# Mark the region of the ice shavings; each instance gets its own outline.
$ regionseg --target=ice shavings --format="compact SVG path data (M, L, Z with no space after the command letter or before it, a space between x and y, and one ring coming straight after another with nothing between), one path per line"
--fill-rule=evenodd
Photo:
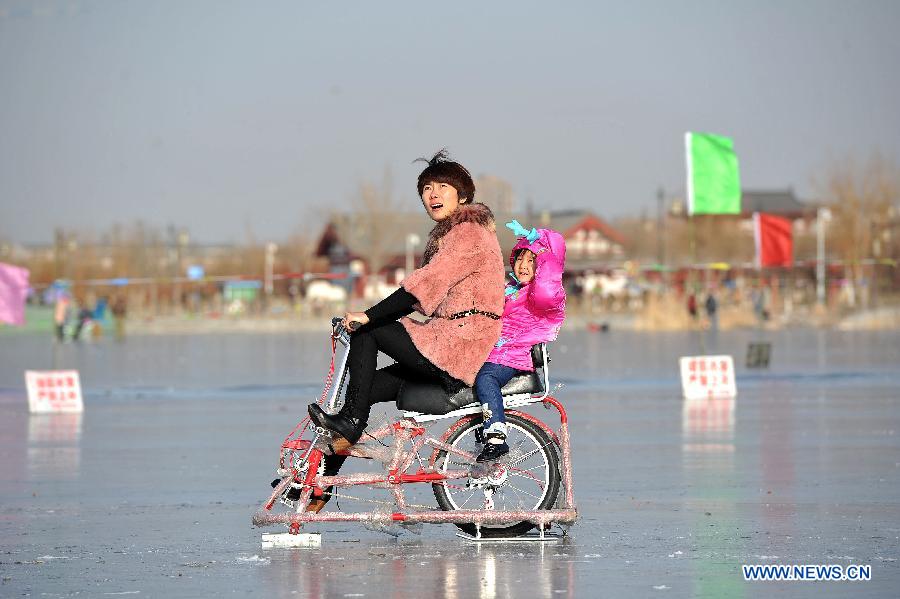
M247 556L245 555L239 555L236 559L236 561L244 563L252 563L267 564L271 562L271 559L268 557L262 557L258 555Z

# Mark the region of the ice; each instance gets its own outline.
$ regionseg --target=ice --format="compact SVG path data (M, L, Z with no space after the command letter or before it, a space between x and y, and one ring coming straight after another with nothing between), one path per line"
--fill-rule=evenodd
M261 533L287 533L287 527L253 528L249 518L269 493L281 443L317 395L328 360L321 337L311 334L130 337L125 343L59 347L55 365L80 369L86 404L82 419L31 422L25 407L22 370L53 367L52 341L39 336L0 337L0 594L4 596L292 596L387 596L413 599L425 574L439 597L568 596L645 596L651 588L674 596L742 594L741 563L815 563L829 558L873 566L873 579L860 588L867 596L894 596L900 583L898 463L900 412L900 333L836 333L799 330L761 333L773 342L775 360L768 371L743 371L741 357L756 331L718 332L716 352L736 355L739 398L731 405L685 414L677 376L677 356L699 353L699 340L690 334L562 333L568 353L555 352L551 368L568 414L573 448L574 490L581 520L554 546L467 544L456 538L453 525L415 526L421 534L393 537L352 522L304 525L300 533L321 533L321 547L260 548ZM430 484L407 497L411 503L435 505ZM360 507L347 498L334 498L325 510L349 512ZM845 585L817 586L816 595L844 597ZM535 406L525 411L555 426L555 412ZM377 461L350 461L346 473L381 467ZM378 406L374 418L398 413L393 405ZM389 501L391 493L379 489L371 497ZM368 503L363 509L391 509Z

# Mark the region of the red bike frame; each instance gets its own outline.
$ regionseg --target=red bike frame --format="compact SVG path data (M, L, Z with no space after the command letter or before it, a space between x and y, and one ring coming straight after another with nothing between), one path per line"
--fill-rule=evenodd
M311 441L293 437L298 430L303 434L306 419L300 423L282 444L279 474L281 481L253 517L256 526L287 524L291 533L298 533L302 524L309 522L363 522L389 525L395 522L410 523L453 523L483 525L511 524L527 521L537 526L542 535L551 523L572 524L578 518L574 500L569 432L566 412L559 400L546 394L517 400L516 406L541 403L548 409L556 409L561 421L557 432L533 415L515 410L506 411L531 422L545 431L559 448L561 475L564 493L556 509L532 510L462 510L416 509L407 503L403 488L405 484L432 483L471 478L471 469L440 471L434 466L439 451L454 454L472 463L476 457L447 443L449 437L472 420L474 409L462 409L465 414L437 439L426 435L426 429L415 418L407 417L367 432L367 441L352 446L345 454L353 457L379 460L386 464L385 471L332 476L318 475L329 433L317 430ZM393 511L356 512L352 513L325 511L317 513L304 511L314 496L320 496L324 489L332 485L339 487L365 486L390 489L393 499ZM324 403L330 390L329 408L335 407L346 369L346 353L339 368L338 384L334 386L336 341L349 347L350 337L339 325L339 319L333 319L331 366L320 403ZM428 465L409 472L426 445L433 449ZM281 499L291 485L300 486L300 496L295 502ZM274 512L279 501L293 509L288 512ZM392 446L373 443L391 436L395 438ZM546 353L544 355L545 389L549 383ZM495 463L490 468L515 470L514 466ZM449 413L445 416L429 416L430 420L456 417Z

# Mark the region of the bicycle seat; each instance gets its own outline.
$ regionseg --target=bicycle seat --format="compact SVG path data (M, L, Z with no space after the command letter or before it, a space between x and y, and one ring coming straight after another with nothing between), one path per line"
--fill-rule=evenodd
M452 395L448 394L439 383L431 383L408 381L403 383L396 401L397 408L404 411L438 415L448 413L465 407L477 402L472 387L466 387ZM532 347L531 354L535 370L531 372L523 371L512 378L501 390L502 396L531 395L545 393L544 379L544 344L539 344Z

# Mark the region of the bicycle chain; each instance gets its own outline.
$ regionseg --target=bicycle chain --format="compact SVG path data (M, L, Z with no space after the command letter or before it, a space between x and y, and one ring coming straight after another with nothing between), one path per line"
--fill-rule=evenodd
M397 506L396 501L390 501L362 498L350 495L339 493L332 491L330 496L339 498L368 503L372 503L380 505ZM407 503L403 508L416 508L426 510L434 510L436 506L430 505L411 504Z

